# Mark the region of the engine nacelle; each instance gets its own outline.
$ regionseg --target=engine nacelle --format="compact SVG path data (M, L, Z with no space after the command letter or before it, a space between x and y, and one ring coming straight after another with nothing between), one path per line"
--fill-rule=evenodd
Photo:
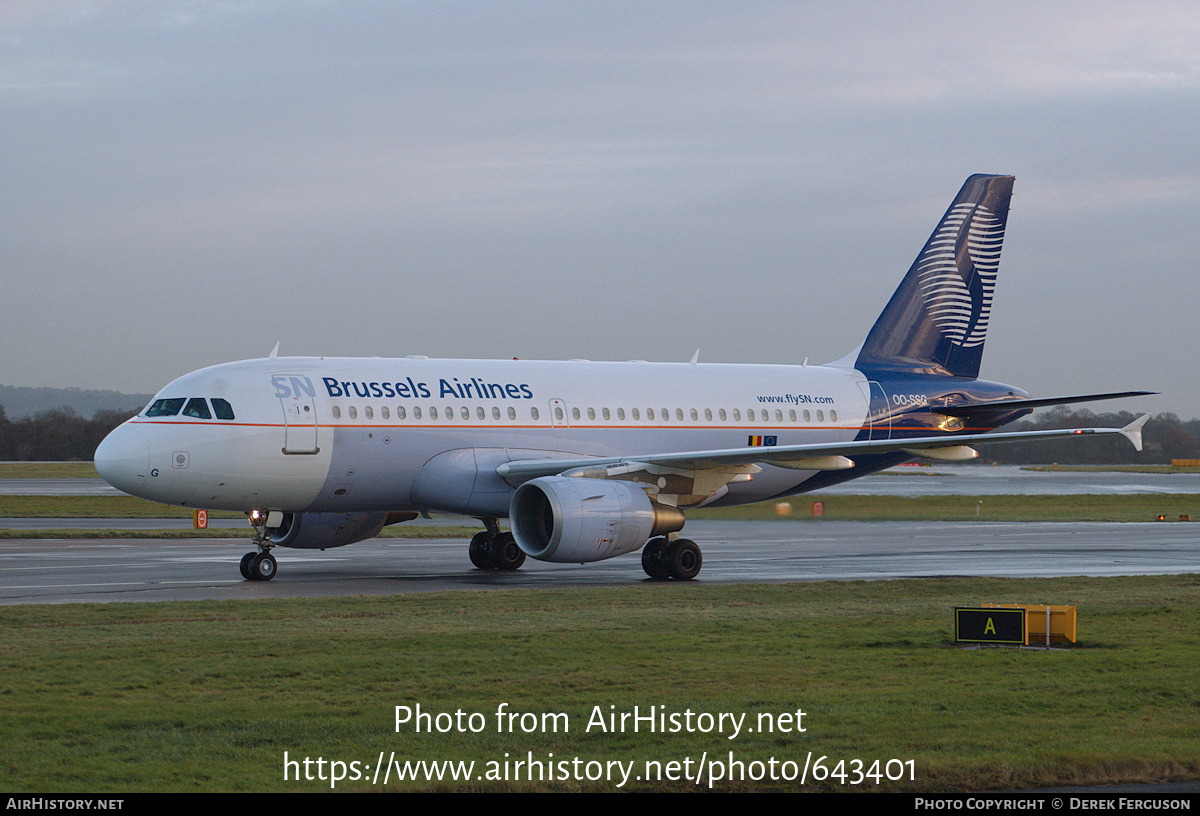
M286 513L279 527L266 529L266 538L274 545L292 548L313 549L325 549L343 546L374 537L389 523L390 514L385 512L371 513Z
M510 508L511 529L518 545L528 556L544 561L581 563L601 560L638 550L652 537L682 529L685 515L678 508L655 504L635 482L554 476L534 479L521 485L513 496Z

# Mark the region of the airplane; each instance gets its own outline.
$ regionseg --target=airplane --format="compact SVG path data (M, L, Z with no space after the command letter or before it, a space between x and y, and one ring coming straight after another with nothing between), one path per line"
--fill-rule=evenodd
M700 572L703 558L698 544L679 535L691 508L758 502L818 490L914 459L964 462L977 457L976 444L1119 434L1140 450L1145 415L1124 427L993 433L1037 407L1148 394L1140 391L1034 399L1022 389L978 378L1014 179L1003 175L973 175L962 187L860 346L845 357L825 365L758 365L628 362L287 357L270 356L206 367L170 382L140 413L112 431L95 452L95 467L108 484L138 497L192 508L245 511L254 529L254 549L243 556L239 569L246 580L271 580L277 572L273 548L327 549L375 537L385 526L437 511L478 518L485 528L468 545L469 560L479 569L516 570L527 557L553 562L588 563L642 550L642 566L652 580L690 580Z

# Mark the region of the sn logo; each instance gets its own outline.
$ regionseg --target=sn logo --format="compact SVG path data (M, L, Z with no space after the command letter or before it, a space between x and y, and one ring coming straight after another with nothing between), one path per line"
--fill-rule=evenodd
M273 375L270 381L275 388L275 396L280 399L294 398L299 399L305 396L311 398L315 397L315 390L311 380L306 376L284 375Z

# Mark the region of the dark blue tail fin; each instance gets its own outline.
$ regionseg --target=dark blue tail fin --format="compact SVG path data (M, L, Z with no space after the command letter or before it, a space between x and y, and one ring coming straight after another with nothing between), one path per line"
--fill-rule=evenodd
M855 367L870 376L876 372L921 373L972 378L978 377L1014 180L1012 176L974 175L967 180L871 330L859 352Z

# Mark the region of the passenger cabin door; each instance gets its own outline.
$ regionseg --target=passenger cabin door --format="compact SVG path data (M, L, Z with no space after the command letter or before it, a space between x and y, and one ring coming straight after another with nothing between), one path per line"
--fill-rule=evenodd
M879 382L871 380L865 390L868 402L865 423L868 430L868 440L887 440L891 438L891 412L887 394Z
M272 376L271 381L282 408L284 423L284 440L282 452L287 455L311 455L319 452L318 441L318 426L315 401L315 389L310 378L306 376L293 374L277 374Z

